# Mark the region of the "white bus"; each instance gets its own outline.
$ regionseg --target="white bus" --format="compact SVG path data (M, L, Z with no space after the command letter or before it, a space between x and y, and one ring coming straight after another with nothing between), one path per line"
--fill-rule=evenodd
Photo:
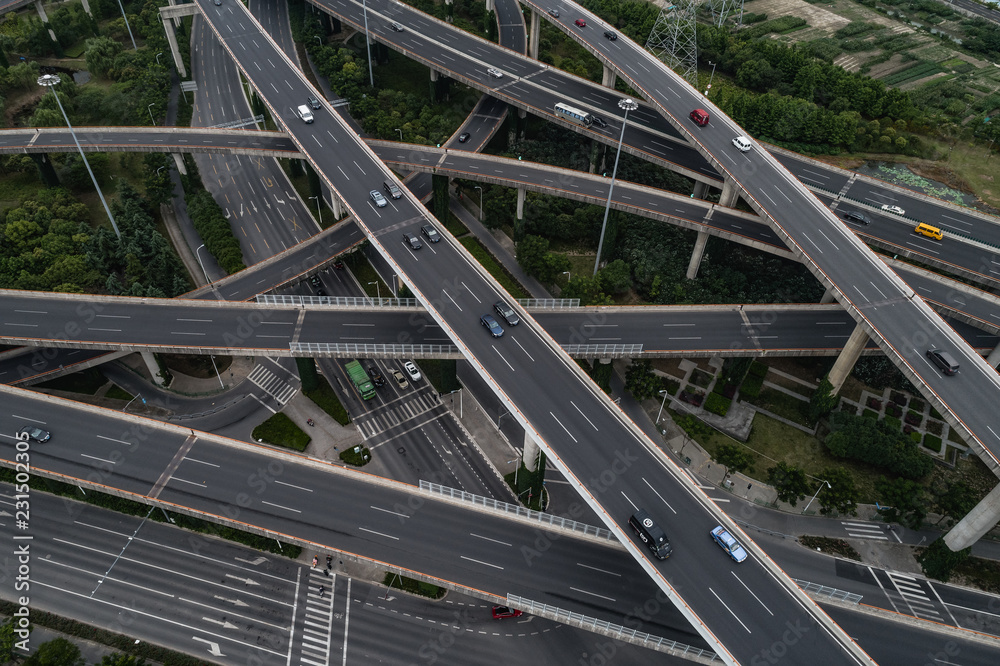
M589 113L560 102L555 105L554 110L555 114L573 123L587 127L590 127L593 122L593 116Z

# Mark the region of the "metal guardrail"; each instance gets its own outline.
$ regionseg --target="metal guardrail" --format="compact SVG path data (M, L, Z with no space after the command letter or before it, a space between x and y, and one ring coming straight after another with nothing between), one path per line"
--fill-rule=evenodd
M508 605L528 613L548 618L556 621L592 631L622 641L663 652L698 660L704 663L715 663L723 661L716 653L605 621L592 617L559 608L514 595L508 595L507 599Z
M427 481L420 480L420 490L426 492L484 507L500 513L511 514L528 519L581 534L619 543L617 539L611 531L605 528L597 527L551 514L528 509L521 506L481 496Z
M524 308L545 309L575 308L580 306L580 298L562 299L555 298L549 299L538 299L528 298L526 299L517 299L518 303Z
M385 307L389 308L412 307L423 307L416 298L389 298L329 296L261 294L256 296L256 303L263 305L328 305L344 307Z
M629 357L640 354L643 349L643 344L580 344L576 345L563 345L562 348L565 352L571 355L600 357L607 358L616 358Z
M794 582L804 591L812 595L853 604L857 604L862 600L863 596L855 593L851 593L841 590L803 580L793 579Z
M293 355L314 355L340 357L360 357L397 358L410 357L433 358L439 355L443 357L449 357L458 353L458 348L450 345L414 344L352 343L290 343L289 348Z

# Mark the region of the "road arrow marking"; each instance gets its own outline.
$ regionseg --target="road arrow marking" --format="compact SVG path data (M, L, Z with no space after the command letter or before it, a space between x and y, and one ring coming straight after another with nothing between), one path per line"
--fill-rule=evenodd
M226 656L221 652L218 643L213 642L197 637L193 637L193 640L204 643L208 644L210 646L209 653L216 657Z
M249 607L249 604L238 599L229 599L222 597L218 595L214 595L214 599L225 602L230 603L238 607Z
M268 561L267 558L260 556L253 560L250 560L242 558L236 557L236 561L246 563L255 566L257 566Z
M260 584L248 578L240 578L231 574L227 574L226 577L242 582L247 585L252 585L259 586Z
M215 624L225 629L238 629L237 625L232 624L226 621L222 621L216 620L211 618L203 617L203 621Z

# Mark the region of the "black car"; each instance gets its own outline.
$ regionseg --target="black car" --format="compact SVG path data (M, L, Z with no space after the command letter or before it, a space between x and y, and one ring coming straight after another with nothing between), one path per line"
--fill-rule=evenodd
M418 237L410 232L404 232L404 239L407 243L411 249L416 250L421 249L422 245Z
M377 369L375 366L368 366L366 369L367 373L375 386L380 387L385 385L385 379Z
M505 301L501 300L494 303L494 308L499 315L511 326L515 326L519 324L520 320L515 312Z
M593 124L601 128L607 128L608 126L607 122L601 117L597 116L593 116L592 119Z
M429 242L433 243L437 243L441 240L441 236L433 226L429 225L421 225L421 233L427 238Z
M51 437L50 433L34 426L23 426L18 432L18 439L23 441L26 439L39 443L47 442Z
M312 109L317 110L321 108L321 104L318 99L310 95L307 99L309 105Z
M394 31L399 32L403 32L404 30L403 26L399 23L397 22L394 22L390 23L390 28Z
M319 275L317 274L313 274L315 275L311 276L310 281L311 285L315 287L319 287L321 284L321 279Z
M495 338L501 337L503 334L503 330L493 316L489 314L485 314L481 316L481 322L483 326L487 328L491 335Z
M459 137L459 141L460 143L464 143L468 141L471 137L471 134L468 132L463 132Z
M617 35L615 32L611 31L604 31L604 36L611 41L613 41L617 40Z
M856 211L847 211L842 216L845 220L865 225L869 225L871 222L871 220L861 213Z

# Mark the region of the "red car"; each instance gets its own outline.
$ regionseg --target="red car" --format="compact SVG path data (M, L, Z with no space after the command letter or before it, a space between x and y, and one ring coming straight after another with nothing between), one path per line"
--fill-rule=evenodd
M575 25L582 28L587 26L585 19L580 18L575 20Z
M523 613L522 611L516 609L512 609L506 606L494 606L492 609L492 617L495 619L500 619L516 617L520 617Z

